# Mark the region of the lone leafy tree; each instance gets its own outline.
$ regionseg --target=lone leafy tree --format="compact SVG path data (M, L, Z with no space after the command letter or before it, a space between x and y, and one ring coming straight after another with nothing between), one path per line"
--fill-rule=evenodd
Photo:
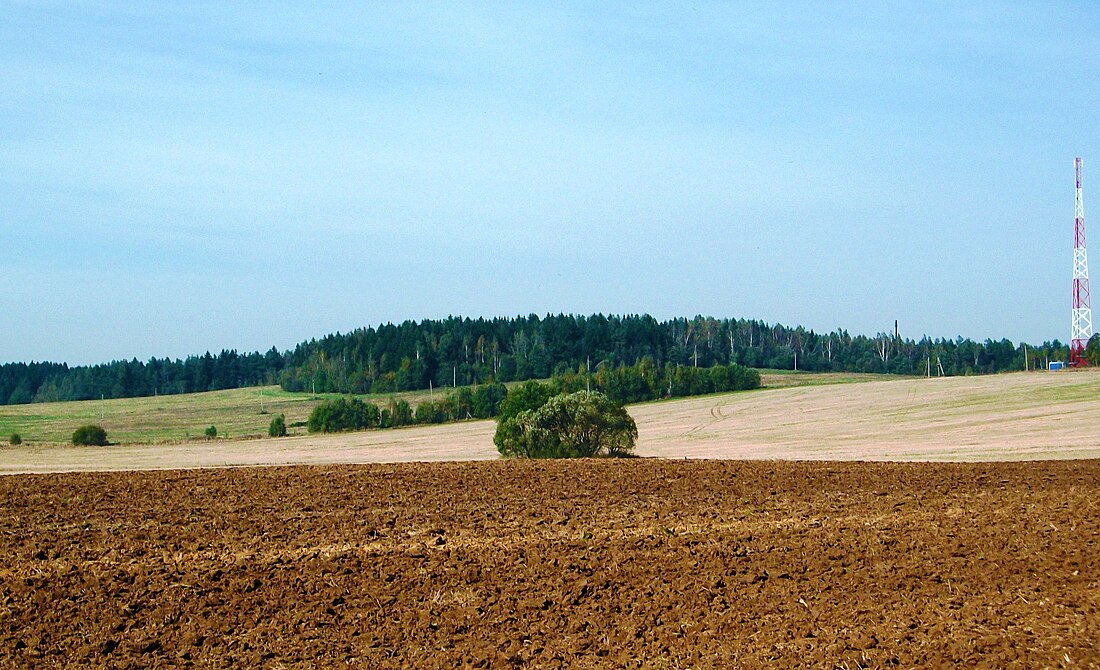
M521 411L511 418L501 418L495 440L500 454L511 457L538 458L568 458L606 456L627 456L632 452L638 436L636 424L623 407L600 392L581 392L551 397L540 407Z

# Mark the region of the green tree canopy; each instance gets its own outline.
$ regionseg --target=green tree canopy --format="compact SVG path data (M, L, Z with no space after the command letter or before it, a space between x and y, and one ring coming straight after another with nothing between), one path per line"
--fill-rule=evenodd
M1083 353L1086 359L1090 365L1095 366L1100 365L1100 333L1093 335L1088 341Z
M72 444L80 446L105 446L109 444L106 431L101 427L97 425L84 425L75 430L72 439Z
M282 413L274 417L270 423L269 428L269 437L285 437L287 434L287 429L285 421L285 417Z
M552 397L557 393L553 387L534 381L529 381L507 391L505 398L499 403L499 419L503 421L514 417L524 410L534 410L541 407Z
M389 408L392 426L402 426L411 424L414 420L414 416L412 408L406 400L402 399L395 400L391 398Z
M489 418L495 416L499 413L501 404L507 396L508 390L502 383L495 383L477 386L473 391L472 398L472 413L475 418Z
M551 397L540 407L521 411L513 417L500 420L495 441L501 454L510 457L539 458L567 458L629 455L634 447L638 436L636 424L623 407L600 392L579 392Z
M314 408L307 420L307 428L309 432L336 432L358 430L369 428L377 428L380 423L380 412L378 407L370 403L366 403L356 397L331 399L324 401Z

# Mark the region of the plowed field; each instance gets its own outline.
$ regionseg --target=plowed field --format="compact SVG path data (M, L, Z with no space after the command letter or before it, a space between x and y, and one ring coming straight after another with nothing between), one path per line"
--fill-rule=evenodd
M34 475L0 477L0 667L669 667L954 667L1099 667L1100 654L1100 461L973 464L809 463L633 460L572 462L487 462Z

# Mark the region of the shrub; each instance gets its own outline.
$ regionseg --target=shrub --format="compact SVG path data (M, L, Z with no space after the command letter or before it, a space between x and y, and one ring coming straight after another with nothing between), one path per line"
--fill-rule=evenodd
M287 434L287 427L285 422L285 418L283 414L279 414L274 417L270 423L269 428L269 437L285 437Z
M407 400L401 399L395 401L391 399L389 410L391 419L391 425L396 426L402 426L412 424L414 421L413 411Z
M489 418L497 415L500 411L500 406L507 395L507 388L502 384L496 383L477 386L472 393L472 413L475 418Z
M105 446L109 444L106 431L101 426L95 425L85 425L76 429L73 434L72 439L72 444L80 446Z
M205 429L204 434L208 439L213 439L217 437L217 431L216 426L212 425Z
M572 394L554 396L536 410L523 410L511 419L501 419L495 440L501 454L507 456L533 458L570 458L600 456L628 456L634 447L638 436L636 424L624 408L601 393L581 391Z
M462 387L453 392L450 396L452 417L455 421L473 418L473 393L469 387Z
M307 422L307 429L311 432L336 432L374 428L380 425L381 416L378 407L369 403L365 403L359 399L350 397L324 401L312 410Z
M451 418L451 406L454 403L447 403L445 399L424 401L418 404L415 410L414 417L415 423L422 424L427 424L442 423L447 421Z
M10 445L16 446L22 444L22 440L21 435L17 433L13 433L10 437Z

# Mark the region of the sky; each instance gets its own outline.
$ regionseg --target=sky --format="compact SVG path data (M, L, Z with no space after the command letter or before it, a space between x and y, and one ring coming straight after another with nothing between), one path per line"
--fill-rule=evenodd
M872 335L898 325L903 336L1069 340L1075 156L1083 156L1085 215L1100 208L1100 2L568 3L0 2L0 361L52 360L74 363L291 347L313 337L407 319L557 313L735 317ZM1100 268L1100 217L1094 258Z

